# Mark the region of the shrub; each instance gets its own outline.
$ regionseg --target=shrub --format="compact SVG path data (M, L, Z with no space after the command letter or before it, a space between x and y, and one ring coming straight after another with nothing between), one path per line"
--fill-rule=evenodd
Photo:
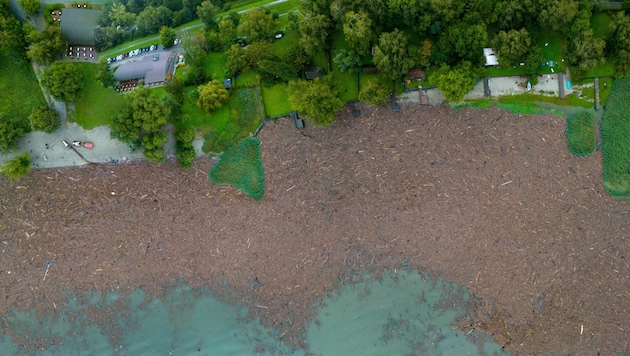
M601 125L603 168L603 182L605 190L612 196L618 198L630 198L630 134L630 102L627 98L627 93L630 92L630 77L615 80L612 91L606 105L606 110L603 116Z
M61 124L60 117L57 111L54 110L45 105L38 107L34 107L32 113L29 117L32 129L36 131L42 131L47 133L51 133L55 132L59 128Z
M17 180L21 177L27 175L31 172L32 168L30 166L30 154L27 152L25 152L20 155L15 157L12 159L7 161L4 165L0 166L0 173L6 177L11 180Z
M229 184L243 191L243 193L257 200L261 199L264 193L264 169L260 155L260 142L257 138L251 137L247 137L226 149L220 156L220 161L209 171L209 177L212 182L216 184Z
M567 122L566 137L569 150L574 154L578 156L586 156L592 154L595 149L595 141L594 118L592 114L587 112L579 112L581 113L574 114L567 117Z

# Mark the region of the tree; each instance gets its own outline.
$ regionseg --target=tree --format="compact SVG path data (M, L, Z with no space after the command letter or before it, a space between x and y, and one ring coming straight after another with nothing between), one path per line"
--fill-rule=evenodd
M151 90L147 88L139 88L129 93L127 105L118 113L110 127L112 137L119 139L124 142L129 143L140 140L140 141L146 136L161 129L167 122L166 116L170 114L171 110L167 102L157 97L151 95Z
M531 45L531 39L528 31L524 28L519 30L512 29L507 32L501 30L493 41L494 47L498 54L499 63L500 63L504 66L509 67L515 65L524 60L524 57L527 53Z
M301 112L311 121L316 125L327 126L334 122L336 113L343 108L343 103L338 96L338 89L334 86L334 82L331 75L309 81L301 79L289 82L288 90L289 94L288 99L293 109Z
M169 79L167 79L164 86L166 91L173 96L176 102L183 105L184 99L184 85L182 80L174 76Z
M373 39L372 21L365 12L357 12L351 11L346 13L344 17L343 32L346 40L355 51L362 54L368 54L369 52L370 45Z
M567 55L567 59L572 65L577 66L581 71L586 71L594 67L598 64L604 61L604 54L605 40L596 38L593 34L593 30L589 28L588 30L582 32L570 39Z
M110 69L106 57L101 57L98 61L97 67L98 69L95 78L96 80L100 81L104 88L108 88L112 86L115 82L114 78L113 73Z
M565 0L561 1L553 0L540 0L539 5L539 12L538 19L541 25L544 26L550 27L554 30L568 31L571 27L572 22L579 11L579 5L577 1L573 0Z
M4 165L0 166L0 173L10 180L16 180L31 173L32 169L30 166L30 154L27 152L25 152L20 155L6 161Z
M18 5L27 13L31 15L35 15L39 13L41 7L41 3L40 0L18 0Z
M219 13L219 8L214 5L211 0L204 0L197 8L197 15L206 26L208 28L216 28L216 23L215 16Z
M461 102L465 94L472 90L476 83L477 74L475 72L470 62L465 61L453 68L447 65L443 65L432 77L432 81L448 101L453 102Z
M18 140L24 136L28 130L28 128L24 126L21 119L14 117L10 117L0 111L0 150L5 153L17 148L18 144Z
M338 66L340 72L358 73L361 69L362 61L361 57L355 50L350 50L340 49L336 55L333 60Z
M48 133L52 133L56 131L61 125L59 113L53 109L49 108L48 106L44 105L45 106L34 107L30 116L29 117L32 129L38 131L42 131Z
M374 80L370 80L366 85L362 87L359 93L359 100L374 105L379 106L383 106L387 103L389 95L389 91L381 84Z
M271 37L278 22L266 9L259 7L251 8L242 15L238 28L239 35L247 37L249 41L257 41L262 39L271 38Z
M193 128L189 126L184 126L176 131L176 148L178 160L182 168L186 169L191 167L193 162L196 157L196 152L193 146L195 135Z
M407 40L405 34L397 29L392 32L383 32L379 38L379 44L375 46L373 60L374 63L378 69L385 77L393 80L398 79L404 74L413 66L413 62L408 53Z
M21 52L24 47L24 35L22 26L20 23L8 10L4 12L0 8L0 48L12 48L17 49Z
M111 25L114 27L119 27L126 30L130 30L134 28L136 22L137 16L134 12L128 12L126 6L121 3L114 3L110 9L108 15L111 21Z
M49 94L59 101L70 102L75 100L78 96L82 88L83 76L83 71L82 67L74 63L56 61L49 67L43 70L41 76L41 82L42 84Z
M616 58L618 70L624 75L630 72L630 16L626 16L624 12L619 12L614 15L610 25L611 34L609 42L612 48L612 51Z
M209 113L221 107L227 102L229 98L229 94L227 90L222 84L215 80L213 80L204 85L200 85L198 88L198 92L197 105L204 110Z
M218 31L220 40L223 44L223 48L229 48L229 47L237 36L237 29L235 23L230 19L222 19L218 24Z
M329 39L331 31L332 23L329 17L325 15L321 14L317 15L306 17L299 23L300 40L300 44L309 55L314 55L321 52L327 52L329 45Z
M294 78L297 76L293 66L277 59L273 60L267 60L259 61L257 65L258 71L262 78L263 84L267 85L271 85L279 81L283 82Z
M176 33L174 29L166 26L162 26L160 30L160 40L163 46L168 49L172 47L176 38Z
M241 46L237 44L233 44L225 53L227 57L226 67L227 67L231 75L237 72L246 68L248 63L247 62L247 55L245 50Z
M137 29L140 35L143 36L159 32L161 26L170 26L173 12L165 6L162 5L158 7L150 6L147 7L139 13L136 19L136 23Z
M249 45L246 50L248 65L254 67L260 61L264 60L268 60L272 58L272 49L273 49L272 45L268 42L262 41L258 41L260 42L255 42Z
M42 34L38 35L29 30L28 39L33 42L28 48L27 55L30 59L41 65L52 62L58 54L59 55L65 48L66 44L66 40L59 26L55 25L47 25L46 28Z
M464 61L469 61L475 65L481 64L483 60L483 48L487 43L487 32L484 24L471 25L464 23L458 23L458 24L448 27L445 34L441 36L438 43L441 50L447 58L447 63L454 64Z
M205 59L208 53L208 49L204 34L202 33L195 33L192 37L188 37L184 38L183 43L184 50L186 55L186 61L187 65L191 65L199 67L202 67Z

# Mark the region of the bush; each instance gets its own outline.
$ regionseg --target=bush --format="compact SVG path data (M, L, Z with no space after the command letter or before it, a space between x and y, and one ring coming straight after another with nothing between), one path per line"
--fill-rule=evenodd
M605 190L612 196L618 198L630 198L630 134L630 102L627 98L627 93L630 92L630 77L615 80L612 91L605 108L606 110L603 116L600 130L602 139L603 173L603 182Z
M191 126L185 126L177 130L176 135L176 146L175 146L179 163L182 168L186 169L191 167L196 157L196 152L193 146L193 142L195 137L194 130Z
M48 133L52 133L56 131L60 127L61 123L59 115L56 111L52 109L47 106L42 106L38 107L34 107L32 113L29 117L32 129L36 131L42 131Z
M569 150L574 154L578 156L586 156L591 154L594 152L596 144L595 140L594 119L593 114L586 112L579 112L581 113L574 114L567 117L567 122L566 137Z
M7 161L3 166L0 166L0 173L6 177L11 180L17 180L21 177L29 174L33 170L30 166L30 154L27 152L25 152L20 155L12 159Z
M210 180L216 184L225 184L232 185L236 188L242 190L244 194L258 200L262 198L264 193L264 169L260 155L260 142L257 138L251 137L247 137L240 141L235 145L230 146L226 151L221 154L219 162L210 170L209 175Z

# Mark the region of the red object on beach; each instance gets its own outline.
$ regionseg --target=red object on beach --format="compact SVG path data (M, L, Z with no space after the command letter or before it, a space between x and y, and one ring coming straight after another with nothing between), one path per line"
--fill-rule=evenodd
M93 143L89 142L83 142L83 147L90 149L94 148L93 147Z

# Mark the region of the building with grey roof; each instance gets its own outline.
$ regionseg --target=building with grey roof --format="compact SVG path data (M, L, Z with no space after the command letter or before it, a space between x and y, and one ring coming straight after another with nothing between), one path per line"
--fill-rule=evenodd
M168 60L172 52L168 51L159 53L159 58L156 60L153 59L154 55L147 55L140 59L139 57L137 61L126 63L119 65L114 74L114 79L117 81L144 79L144 85L153 85L160 84L166 80L167 64Z
M60 24L62 32L66 39L67 43L74 45L83 45L90 46L94 44L94 29L97 25L101 10L77 8L63 8L62 12Z

